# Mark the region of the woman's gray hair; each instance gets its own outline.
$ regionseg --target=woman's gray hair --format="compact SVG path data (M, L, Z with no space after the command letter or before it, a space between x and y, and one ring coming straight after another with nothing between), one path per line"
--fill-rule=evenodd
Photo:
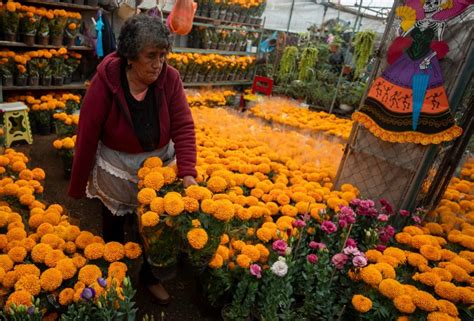
M123 58L135 60L142 49L146 46L152 46L168 50L171 50L171 44L172 44L170 32L166 26L162 21L160 17L145 15L147 14L139 14L127 19L121 29L118 40L117 53Z

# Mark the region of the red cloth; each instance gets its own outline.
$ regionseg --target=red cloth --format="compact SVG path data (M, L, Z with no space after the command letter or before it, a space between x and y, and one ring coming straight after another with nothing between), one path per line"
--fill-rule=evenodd
M413 39L408 37L400 37L402 36L395 38L391 44L387 52L387 63L392 64L403 54L404 50L410 47L413 41Z
M84 197L87 183L90 173L94 165L96 152L99 140L108 147L115 150L128 153L140 153L144 152L134 131L130 114L120 80L120 73L122 60L115 52L106 57L97 68L97 73L93 78L84 98L80 112L80 118L71 177L68 194L72 197L77 198ZM172 139L175 144L176 157L179 177L190 176L196 176L196 144L194 123L178 71L165 63L154 88L156 97L160 100L159 120L160 124L160 140L158 148L165 146Z
M439 60L445 57L446 55L449 51L449 47L445 41L433 41L432 43L431 41L430 48L434 51L435 51L437 55L437 59Z

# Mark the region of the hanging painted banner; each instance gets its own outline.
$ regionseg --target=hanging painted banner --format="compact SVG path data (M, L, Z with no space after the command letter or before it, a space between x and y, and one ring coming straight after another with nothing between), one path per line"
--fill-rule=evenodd
M352 119L360 123L376 136L385 141L402 143L437 144L454 139L462 134L461 128L456 125L450 110L447 96L444 87L444 81L439 62L449 51L449 47L442 39L443 32L446 26L446 21L462 13L472 4L474 0L407 0L404 5L397 8L396 13L401 20L401 35L394 40L388 49L387 58L389 65L371 86L366 100L361 109L353 114Z

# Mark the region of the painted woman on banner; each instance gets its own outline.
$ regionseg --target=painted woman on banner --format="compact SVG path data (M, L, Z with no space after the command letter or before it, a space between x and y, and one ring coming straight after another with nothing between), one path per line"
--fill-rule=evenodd
M392 42L387 53L388 66L372 85L362 108L352 116L354 120L360 123L376 136L385 141L402 143L437 144L451 140L461 135L462 129L455 124L454 118L450 111L448 100L444 87L444 81L439 62L449 52L449 47L442 37L448 20L461 14L473 4L474 0L407 0L404 6L397 7L396 14L401 20L401 29L403 33Z

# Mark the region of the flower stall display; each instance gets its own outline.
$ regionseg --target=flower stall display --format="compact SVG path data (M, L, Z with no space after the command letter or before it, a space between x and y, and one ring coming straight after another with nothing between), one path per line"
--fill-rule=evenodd
M216 106L220 107L229 105L231 97L235 96L236 92L232 90L218 89L213 90L204 90L192 91L188 90L186 94L187 100L190 107L196 107L203 106L212 107Z
M296 103L287 99L279 98L261 98L261 100L248 110L255 116L274 123L312 131L312 133L323 133L331 136L335 136L343 139L344 141L348 139L352 128L352 121L350 120L339 118L337 116L321 111L317 112L301 107Z
M0 72L5 85L9 85L11 75L15 76L15 85L20 86L34 86L39 84L43 86L56 85L61 85L65 82L70 83L74 72L76 71L80 64L82 55L78 53L69 51L65 47L57 49L31 51L20 53L16 53L12 51L0 51Z
M1 296L4 303L0 314L3 319L14 320L34 320L57 319L60 315L62 320L85 320L86 316L102 321L106 315L113 319L124 317L129 320L134 320L136 311L132 299L134 291L127 276L129 263L141 256L141 249L138 244L131 242L124 244L113 242L105 243L102 238L79 228L70 222L65 208L58 204L45 204L41 199L45 174L41 168L28 169L28 157L11 149L7 149L0 157L0 196L2 203L0 210L0 270L2 289Z
M82 20L81 14L76 12L71 12L61 9L50 10L43 8L23 5L17 2L10 1L5 4L0 4L0 17L4 26L4 37L6 41L18 41L18 32L22 35L22 41L29 46L33 46L36 43L42 45L47 45L62 46L64 39L67 46L74 46Z
M248 79L252 76L253 66L255 62L255 57L251 56L225 56L214 54L208 54L188 53L182 54L170 53L168 56L168 62L174 67L178 69L184 82L194 82L229 81L244 80Z

